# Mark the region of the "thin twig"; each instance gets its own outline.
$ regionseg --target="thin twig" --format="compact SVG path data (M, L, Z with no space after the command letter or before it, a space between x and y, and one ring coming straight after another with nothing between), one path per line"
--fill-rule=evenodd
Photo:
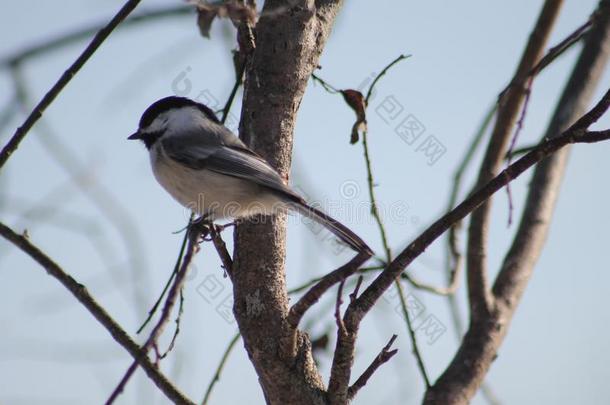
M41 135L34 138L41 143L47 155L65 171L72 182L76 185L78 189L100 213L103 219L107 219L109 223L113 225L121 239L127 254L127 261L131 266L130 270L132 294L134 302L134 310L141 311L145 306L145 298L143 291L148 289L147 257L144 253L144 241L132 216L125 208L124 201L114 195L113 190L106 187L93 176L85 177L84 174L93 169L90 161L84 162L74 153L52 129L47 122L42 121L37 128ZM27 87L28 80L23 75L23 70L20 65L13 65L10 70L18 103L25 111L31 111L34 106Z
M415 333L406 301L404 292L401 284L399 280L395 280L395 284L397 288L401 306L401 310L405 319L407 324L407 328L410 338L413 350L413 353L416 359L418 367L423 377L426 388L430 387L430 380L426 371L421 352L417 343L416 333Z
M210 233L211 239L220 258L223 266L224 270L231 280L234 273L232 273L233 261L226 247L225 243L216 227L212 227Z
M229 115L231 107L236 96L237 92L243 81L243 77L245 69L247 62L245 59L236 72L236 80L228 98L222 110L223 114L221 118L221 123L225 123Z
M322 85L322 86L328 93L332 94L336 94L340 93L340 90L339 90L318 76L314 73L313 72L311 76L314 82L317 82Z
M371 206L371 213L377 224L386 256L385 262L389 264L392 260L392 252L388 242L387 233L385 226L379 212L374 189L375 185L368 143L368 130L364 130L362 135L365 164L366 164L368 190ZM399 279L395 279L395 283L400 300L402 313L406 323L416 361L427 387L430 386L429 380L418 345L416 335L412 325L409 312L407 308L405 295ZM365 109L367 106L375 86L381 77L385 75L391 67L409 56L404 55L400 55L383 69L373 80L367 92L365 100ZM408 274L404 274L409 281L415 283Z
M362 140L363 150L366 168L369 199L371 203L371 207L370 211L376 222L383 245L386 258L385 259L388 264L391 260L391 251L387 237L387 233L378 209L374 188L375 186L369 149L368 144L368 130L362 131ZM376 83L376 80L372 83ZM369 87L369 93L371 90Z
M410 57L412 55L406 55L400 54L396 59L391 62L375 77L368 90L365 99L367 105L369 101L375 86L381 77L382 77L386 74L389 69L399 62Z
M45 95L33 110L21 126L17 128L13 136L0 152L0 169L2 168L11 155L18 147L29 131L42 115L46 109L55 99L63 89L77 73L118 25L122 21L134 10L141 0L128 0L107 25L100 30L85 49Z
M95 34L103 28L107 20L85 27L73 30L59 35L50 39L46 38L36 44L26 47L8 55L0 56L0 67L15 65L20 64L34 57L40 56L46 53L55 51L59 48L70 45L88 38ZM135 13L128 18L121 26L121 28L148 22L161 18L176 16L192 15L194 7L186 5L173 5L167 7L157 8Z
M369 258L369 254L365 252L359 252L352 260L323 277L300 298L290 309L287 318L287 322L295 330L306 311L314 305L328 289L337 283L343 281L358 270L359 266L363 264Z
M523 155L529 152L534 149L537 145L530 145L528 146L524 146L513 150L509 156L508 153L505 157L506 160L510 160L511 161L516 157L522 156Z
M367 181L369 197L371 205L371 212L377 224L386 256L386 263L390 263L392 255L387 236L387 233L378 209L376 198L374 190L375 184L372 169L371 159L368 144L368 131L364 130L362 136L363 150L367 174ZM373 80L367 91L365 99L365 108L367 107L370 98L376 85L382 76L384 76L390 68L399 62L409 57L409 55L400 55L386 66L382 70Z
M403 271L410 264L457 221L462 219L471 213L509 182L513 180L535 164L569 144L580 143L594 143L610 139L610 130L600 131L587 131L588 126L606 111L610 105L610 89L593 109L560 135L551 139L547 139L530 152L502 171L488 182L480 187L452 210L440 218L431 225L403 250L375 279L355 301L349 304L344 316L344 322L349 332L356 331L363 319L383 294ZM352 359L355 348L356 334L350 333L347 338L337 342L331 375L331 379L328 385L328 394L330 398L342 398L341 389L345 384L349 384L350 368L347 362Z
M449 229L447 241L446 267L448 278L448 286L444 288L432 287L433 291L423 285L423 289L439 294L448 296L453 321L457 336L460 340L463 332L463 327L456 301L453 295L459 284L460 276L463 265L463 258L459 243L458 235L463 221L458 221ZM487 111L479 128L454 174L452 189L447 206L447 212L455 206L461 188L462 178L482 140L497 110L497 103L493 103L492 107ZM557 45L551 48L535 67L529 72L530 76L536 76L572 46L580 41L589 30L593 17ZM536 145L513 149L504 159L508 160L520 156L532 150ZM510 86L506 87L497 98L500 99Z
M573 46L583 39L593 25L593 24L600 14L596 10L589 18L589 19L574 31L556 45L550 48L547 52L536 65L532 67L528 73L528 77L532 78L536 76ZM502 99L508 90L516 84L514 79L499 93L498 100Z
M387 344L382 349L372 362L362 374L354 383L348 390L348 398L349 400L353 399L359 390L364 387L370 378L379 367L388 361L397 353L398 349L390 350L390 349L398 335L393 335Z
M523 89L524 97L519 118L516 123L514 133L511 140L506 154L508 157L507 165L511 164L511 157L519 136L523 129L531 94L534 78L546 67L573 45L580 41L589 30L597 14L596 10L585 23L558 44L550 49L530 71L526 80L525 80ZM508 202L508 226L512 225L512 217L514 209L510 183L508 183L506 187ZM516 77L507 88L499 95L499 101L510 87L518 81Z
M339 284L337 294L334 314L336 323L338 328L338 333L345 335L347 332L341 316L341 306L343 302L342 299L343 289L345 282L344 278Z
M305 290L309 288L324 278L322 277L316 277L298 286L288 290L288 294L291 295L296 294ZM357 272L362 274L367 273L372 271L376 271L383 270L386 266L378 266L362 267L357 270Z
M529 189L520 223L511 245L503 259L491 290L495 304L493 312L478 319L472 317L468 332L463 337L459 349L447 368L439 377L432 388L426 394L424 403L446 403L457 397L467 402L474 396L494 360L510 326L510 321L522 297L525 288L533 273L547 236L558 194L559 184L564 175L567 157L570 151L565 148L538 162L529 183ZM542 138L541 143L558 136L566 135L565 130L585 112L595 88L602 78L610 49L610 1L600 0L598 7L601 17L586 38L584 45L563 92L557 103L553 116ZM588 142L593 142L601 133L585 133ZM593 118L593 114L587 114L586 118ZM581 137L576 130L574 136ZM579 127L571 127L572 132ZM496 325L502 325L500 330Z
M168 347L165 352L159 355L159 359L164 359L173 349L175 345L178 336L180 332L181 321L184 310L184 285L180 290L179 294L179 298L178 313L174 321L176 325L172 338Z
M368 144L368 130L363 130L363 150L367 172L367 181L369 197L371 204L371 212L377 225L381 237L385 255L385 260L378 258L379 261L385 265L391 260L391 253L387 236L387 232L381 218L377 205L374 188L376 186L372 172L372 164ZM419 281L408 274L400 275L415 287L433 293L441 295L446 295L450 293L446 288L441 288L429 285ZM374 88L380 77L386 74L389 69L398 62L411 56L412 55L400 55L383 69L380 74L376 76L368 90L365 102L365 108L368 104L368 102L373 93ZM314 74L312 76L313 80L322 84L326 91L332 94L342 93L343 91L338 89ZM385 266L379 266L374 269L383 269ZM298 288L297 291L302 288Z
M174 268L161 293L153 306L149 311L146 319L138 329L136 333L139 334L146 326L150 321L157 310L162 300L170 286L172 281L179 271L182 260L187 243L188 237L188 230L186 230L183 239L179 253ZM192 216L191 219L192 222Z
M187 230L188 235L188 244L185 256L178 273L170 289L159 320L151 332L148 338L142 347L142 351L146 352L151 348L156 348L157 341L169 319L173 308L183 286L187 275L189 266L194 256L198 249L199 237L201 233L196 223ZM138 364L136 360L128 369L119 383L106 402L106 405L111 405L123 391L126 385L137 368Z
M454 293L458 288L463 267L463 258L462 251L460 247L459 235L462 225L462 221L458 220L448 229L447 246L447 252L445 256L445 266L447 278L447 287L441 291L447 296L456 335L459 341L463 332L463 322L460 315L458 303ZM462 159L453 176L453 183L452 188L446 208L447 213L455 207L461 190L463 177L491 124L497 110L497 103L493 103L485 115L473 137Z
M518 118L527 93L526 85L530 78L529 74L544 55L544 49L563 3L563 0L546 0L538 17L519 62L508 90L499 97L498 106L494 128L490 137L485 154L482 160L475 187L478 188L488 183L502 168L505 154L509 146L513 128ZM484 316L492 310L493 304L489 286L487 257L488 243L488 231L491 220L491 210L493 198L483 202L473 214L469 223L467 249L467 280L469 308L473 317Z
M16 233L4 224L0 223L0 234L33 259L53 277L61 283L106 329L117 343L129 352L159 389L174 403L181 404L193 405L195 404L183 395L156 367L148 358L143 350L129 336L113 318L94 300L85 287L64 271L51 259L24 236Z
M530 75L524 85L524 99L522 104L520 116L515 125L514 133L511 140L506 154L509 156L507 163L508 166L511 162L512 152L518 140L520 134L523 129L525 120L526 117L532 90L534 76ZM510 183L508 183L506 187L508 202L508 226L512 225L513 206L513 202Z
M557 137L545 140L534 149L502 171L487 183L471 194L452 210L437 220L409 244L367 288L351 307L354 320L360 320L370 309L374 303L392 283L396 276L456 221L462 219L478 207L492 195L509 182L515 179L528 169L546 157L570 144L587 143L596 143L610 139L610 130L598 131L587 131L588 126L592 125L610 106L610 91L609 89L595 107L569 128Z
M350 298L350 302L355 301L353 300L357 299L359 291L363 281L363 277L364 276L360 275L357 280L357 281L356 285L353 291L349 296Z
M225 350L218 366L206 390L206 392L201 404L203 405L207 405L212 392L212 390L216 383L219 381L221 373L225 365L230 354L240 337L240 333L237 333L232 339L229 344Z

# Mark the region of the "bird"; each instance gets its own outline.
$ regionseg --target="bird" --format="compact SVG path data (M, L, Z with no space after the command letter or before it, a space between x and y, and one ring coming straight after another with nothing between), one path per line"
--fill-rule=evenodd
M260 214L271 215L292 210L324 226L356 252L372 255L372 250L363 240L346 226L323 212L309 205L264 158L253 151L230 130L221 123L213 111L206 105L185 97L169 96L156 101L147 108L140 118L137 131L128 137L129 140L141 140L148 151L153 174L160 185L178 202L209 222L226 219L244 219Z

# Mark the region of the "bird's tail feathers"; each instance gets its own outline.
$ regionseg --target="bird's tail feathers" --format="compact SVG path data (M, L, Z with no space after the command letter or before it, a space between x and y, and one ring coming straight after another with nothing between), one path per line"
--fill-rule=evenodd
M347 227L338 221L323 212L312 207L301 201L295 201L290 203L290 207L302 215L313 220L318 223L326 227L342 241L358 252L367 253L373 256L373 251L363 240Z

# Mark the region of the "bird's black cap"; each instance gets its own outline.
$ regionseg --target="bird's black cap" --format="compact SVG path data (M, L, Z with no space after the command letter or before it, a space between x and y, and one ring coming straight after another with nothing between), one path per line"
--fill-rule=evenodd
M184 97L170 96L161 99L155 102L145 110L140 119L138 131L128 137L129 140L142 140L148 149L159 139L162 134L161 132L142 132L141 130L147 127L161 114L170 110L185 107L194 107L201 111L204 115L214 122L220 124L220 122L213 111L205 105Z
M143 128L151 124L154 120L160 114L167 111L187 106L191 106L197 108L211 120L218 123L220 122L213 111L209 107L188 98L175 96L171 96L160 99L147 108L141 117L139 124L139 128Z

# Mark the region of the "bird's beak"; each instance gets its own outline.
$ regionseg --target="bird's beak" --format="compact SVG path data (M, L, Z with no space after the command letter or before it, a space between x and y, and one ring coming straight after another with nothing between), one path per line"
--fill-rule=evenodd
M140 132L138 131L128 137L127 139L130 140L134 140L141 139L142 137Z

